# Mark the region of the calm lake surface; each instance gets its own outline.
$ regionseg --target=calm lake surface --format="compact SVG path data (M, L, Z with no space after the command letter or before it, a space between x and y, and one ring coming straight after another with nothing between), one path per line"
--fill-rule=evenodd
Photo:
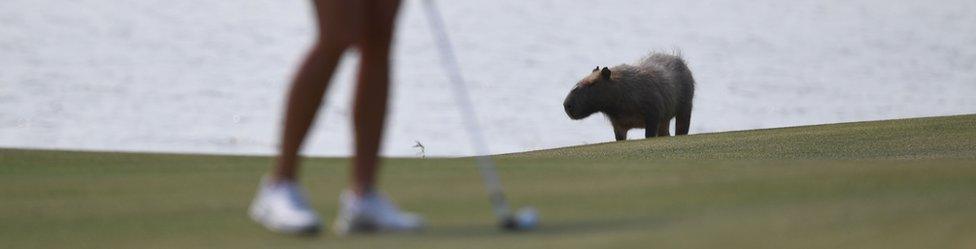
M691 132L701 133L883 119L976 113L976 1L833 1L825 0L775 1L664 0L660 1L501 1L441 1L440 5L472 92L480 121L493 154L613 141L613 134L606 119L598 114L582 121L571 121L562 110L561 102L574 83L594 67L633 62L650 51L682 51L698 82ZM243 154L272 154L276 147L283 98L290 76L314 35L309 2L298 0L191 1L31 0L0 0L0 147ZM394 96L384 146L385 156L417 156L416 142L424 144L428 156L459 156L472 154L419 1L406 0L399 18L395 55ZM345 156L351 154L351 82L357 55L349 53L334 82L304 152L311 155ZM629 137L642 137L642 131L634 130Z

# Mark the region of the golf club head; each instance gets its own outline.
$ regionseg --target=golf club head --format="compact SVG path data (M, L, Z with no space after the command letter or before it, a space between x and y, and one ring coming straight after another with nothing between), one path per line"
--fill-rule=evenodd
M502 219L501 224L502 229L510 231L520 231L531 230L535 228L538 224L538 212L533 208L529 207L525 207L518 210L514 215L510 215Z

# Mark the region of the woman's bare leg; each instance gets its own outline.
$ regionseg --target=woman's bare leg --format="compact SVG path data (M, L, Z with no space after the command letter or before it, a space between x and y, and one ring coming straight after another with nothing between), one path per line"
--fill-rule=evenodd
M318 20L319 36L298 71L293 81L287 97L285 117L280 150L273 175L274 180L296 180L296 174L298 166L298 154L309 129L315 117L335 68L342 54L354 41L359 24L354 10L360 9L359 1L335 0L319 0L314 2Z
M356 151L353 168L352 190L358 194L371 190L376 184L376 177L378 169L378 161L377 154L379 150L387 109L390 75L390 65L389 56L396 15L399 5L399 0L376 0L372 1L364 1L363 15L360 37L357 41L361 54L356 92L354 116Z

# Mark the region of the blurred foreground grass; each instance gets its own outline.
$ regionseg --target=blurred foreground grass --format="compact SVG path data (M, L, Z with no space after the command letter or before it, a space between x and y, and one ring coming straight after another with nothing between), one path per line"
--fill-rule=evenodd
M247 219L245 212L258 180L271 163L268 157L81 152L0 149L0 248L652 248L976 248L976 115L969 115L708 134L581 146L498 156L502 178L514 207L530 203L541 211L542 223L537 231L510 234L496 230L478 173L470 159L386 159L382 186L403 208L425 214L431 227L416 234L368 235L338 238L328 232L311 238L273 235ZM337 195L346 182L348 159L314 158L305 161L304 180L314 205L328 222L334 216Z

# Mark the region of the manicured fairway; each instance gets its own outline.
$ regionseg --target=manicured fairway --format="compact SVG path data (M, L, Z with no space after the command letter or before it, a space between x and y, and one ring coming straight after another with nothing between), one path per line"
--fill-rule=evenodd
M503 181L514 205L531 204L539 209L543 220L538 230L524 233L505 233L496 229L476 168L470 159L387 159L382 186L405 208L427 216L430 228L417 234L371 235L339 238L328 232L316 237L295 237L270 234L246 218L245 211L258 180L271 162L268 157L73 152L0 149L0 248L976 248L976 115L970 115L722 133L619 142L497 156ZM314 158L307 160L304 178L314 205L328 221L334 216L337 194L345 183L347 159Z

